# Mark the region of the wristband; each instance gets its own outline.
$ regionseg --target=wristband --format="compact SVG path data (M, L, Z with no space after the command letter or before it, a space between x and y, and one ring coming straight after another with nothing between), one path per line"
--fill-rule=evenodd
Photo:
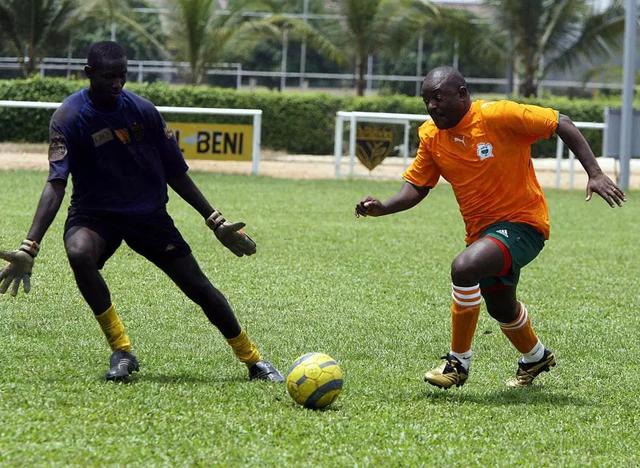
M18 250L28 253L31 257L35 258L38 255L40 248L39 244L36 242L28 239L24 239L21 244Z
M215 210L214 210L212 214L205 220L206 225L212 230L215 232L226 220L219 211Z

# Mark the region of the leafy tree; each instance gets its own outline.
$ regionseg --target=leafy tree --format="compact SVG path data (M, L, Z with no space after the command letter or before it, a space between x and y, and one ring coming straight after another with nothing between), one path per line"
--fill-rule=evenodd
M240 9L244 5L240 2L231 4L229 10L219 10L217 0L165 0L164 4L172 11L168 16L168 42L169 48L177 59L186 61L189 65L188 81L195 85L202 82L208 66L220 60L224 55L225 49L237 26L242 20Z
M11 52L19 59L24 76L30 76L36 71L39 61L52 46L65 40L68 36L68 31L72 24L73 13L75 4L73 0L0 0L0 38L8 42Z
M300 17L290 14L298 10L297 0L290 1L270 0L253 0L245 4L245 9L254 12L255 16L244 19L231 39L229 48L232 55L241 59L254 58L261 58L263 63L257 63L258 68L265 68L265 62L270 62L270 65L266 65L266 69L273 69L275 63L281 64L283 58L282 53L286 53L291 44L298 46L304 41L312 52L318 54L322 57L341 64L344 59L344 55L333 43L325 32L318 28L313 23L303 21ZM322 4L316 4L311 7L310 12L323 12Z
M384 49L380 55L380 62L384 68L394 74L410 75L417 73L421 75L433 67L444 65L454 65L468 76L494 76L501 73L505 65L505 61L502 50L494 39L494 34L487 20L467 10L442 6L436 8L427 2L415 1L408 5L408 9L402 17L396 17L390 28L391 47ZM407 94L415 94L417 86L415 82L390 82L384 86L390 90L401 91ZM422 42L422 57L419 57L416 45ZM419 70L415 67L420 60Z
M85 0L80 2L74 12L78 31L75 39L78 44L91 43L96 41L109 39L118 41L127 49L142 52L146 55L159 54L164 58L168 58L163 41L160 19L157 15L143 15L137 12L134 8L149 7L153 4L147 0Z
M368 56L388 50L398 51L398 47L406 43L420 23L432 20L439 12L432 3L426 0L341 0L340 5L340 10L344 16L343 27L344 49L349 51L356 70L356 92L358 96L363 95L365 84L364 76L366 72ZM420 20L414 21L418 15Z
M495 16L496 38L504 44L503 50L505 55L514 54L514 71L523 77L521 93L525 96L536 95L539 83L551 69L567 69L577 64L591 63L600 58L609 56L621 46L621 38L624 28L624 14L620 1L614 1L606 10L595 14L585 0L487 0L487 4L494 9Z

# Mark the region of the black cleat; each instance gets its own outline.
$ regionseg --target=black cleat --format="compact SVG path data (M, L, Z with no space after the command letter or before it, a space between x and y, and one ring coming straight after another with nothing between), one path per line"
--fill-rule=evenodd
M276 382L284 382L284 378L280 371L273 366L269 361L261 360L249 367L249 380L262 380Z
M125 381L133 371L139 371L139 366L136 358L132 353L121 350L117 350L112 353L110 360L110 367L105 377L107 381Z
M545 349L543 356L539 361L531 363L518 362L518 368L516 372L516 377L507 381L507 386L514 388L520 388L532 385L533 381L540 373L549 371L551 367L556 366L556 358L552 351Z

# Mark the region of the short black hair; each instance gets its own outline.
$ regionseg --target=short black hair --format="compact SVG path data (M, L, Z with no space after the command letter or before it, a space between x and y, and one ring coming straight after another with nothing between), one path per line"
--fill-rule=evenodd
M458 88L461 86L467 87L466 81L463 75L456 69L452 67L448 66L440 66L430 70L423 81L423 82L429 79L433 80L434 79L445 81Z
M117 60L124 58L126 59L126 53L123 47L115 41L101 41L92 44L89 50L87 58L87 63L90 67L94 67L98 66L106 61Z

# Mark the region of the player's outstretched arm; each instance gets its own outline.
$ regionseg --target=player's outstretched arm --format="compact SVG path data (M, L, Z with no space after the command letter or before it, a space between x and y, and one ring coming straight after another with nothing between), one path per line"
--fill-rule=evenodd
M250 255L256 253L256 244L244 231L245 223L241 222L233 223L226 220L219 211L213 208L187 173L171 178L168 182L170 187L180 196L203 216L207 225L214 233L217 239L237 256Z
M390 198L383 202L373 197L369 196L364 197L355 207L355 217L366 216L383 216L412 208L425 198L428 195L430 188L426 187L417 187L410 183L406 182L401 189Z
M0 272L0 294L5 294L11 285L10 294L16 297L21 282L25 293L29 293L31 286L30 279L35 259L39 251L39 244L53 221L59 209L64 196L66 182L59 180L54 180L46 183L40 198L32 224L26 238L16 250L12 251L0 250L0 257L9 263Z
M589 178L586 189L586 201L590 200L594 192L601 196L611 207L621 206L625 199L625 194L610 178L603 173L588 143L580 131L566 115L560 114L559 121L556 133L574 154L581 163Z

